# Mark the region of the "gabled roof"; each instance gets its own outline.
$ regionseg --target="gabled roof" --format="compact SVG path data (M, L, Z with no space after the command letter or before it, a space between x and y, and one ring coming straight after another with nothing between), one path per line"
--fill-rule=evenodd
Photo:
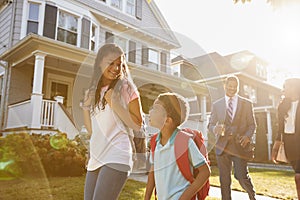
M197 67L203 78L206 78L218 76L223 74L227 74L236 72L236 70L232 69L230 65L226 59L222 56L219 54L215 52L208 54L190 59L188 60L192 63Z
M149 1L149 4L147 0L139 0L142 5L142 18L138 19L121 12L106 5L102 1L95 4L95 0L75 0L86 6L86 9L89 9L92 14L105 26L113 26L118 29L119 32L129 33L133 33L137 37L142 40L151 39L161 45L168 46L169 49L179 48L180 46L179 42L167 23L154 1ZM95 5L92 8L91 5Z

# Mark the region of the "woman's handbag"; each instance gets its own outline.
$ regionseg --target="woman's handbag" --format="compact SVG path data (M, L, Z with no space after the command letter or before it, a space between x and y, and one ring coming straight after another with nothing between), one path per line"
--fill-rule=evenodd
M288 163L288 160L286 156L284 144L283 140L283 136L281 134L281 139L280 144L276 158L276 161L286 163Z
M288 163L287 157L286 156L284 147L284 143L281 141L278 151L276 158L276 161L281 162Z

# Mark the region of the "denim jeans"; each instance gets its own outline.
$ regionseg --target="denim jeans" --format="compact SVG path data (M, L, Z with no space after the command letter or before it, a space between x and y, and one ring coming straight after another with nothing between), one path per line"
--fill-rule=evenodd
M125 165L119 164L115 164L111 165L105 165L93 171L88 171L86 175L86 178L84 192L84 200L114 200L118 199L118 197L128 177L128 175L129 167Z

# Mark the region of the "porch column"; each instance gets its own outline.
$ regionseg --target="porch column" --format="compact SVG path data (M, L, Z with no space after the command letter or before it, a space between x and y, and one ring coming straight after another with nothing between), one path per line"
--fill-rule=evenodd
M35 58L34 73L33 81L33 85L31 97L32 118L30 127L40 129L41 127L41 119L42 103L43 97L42 90L43 84L44 70L44 66L45 58L46 54L39 52L38 52L34 54Z
M200 95L200 102L201 112L201 116L200 120L202 123L202 132L204 136L205 140L208 140L207 131L207 127L206 129L207 123L207 116L206 101L206 96L202 95L201 97Z
M270 111L266 111L267 119L267 131L269 132L267 132L268 152L268 159L271 160L271 153L272 149L271 151L272 139L272 129L271 116Z

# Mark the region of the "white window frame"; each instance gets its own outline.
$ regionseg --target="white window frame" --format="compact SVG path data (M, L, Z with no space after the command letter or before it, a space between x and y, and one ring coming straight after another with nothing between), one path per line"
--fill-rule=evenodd
M125 12L130 15L133 16L137 15L136 14L136 1L134 0L126 0L125 3L126 3L125 8ZM128 8L131 7L132 9L130 10L134 11L132 13L128 12Z
M61 40L58 40L57 35L58 37L58 29L60 28L66 31L68 31L74 33L76 32L71 30L70 30L63 27L59 27L59 18L60 12L62 12L72 16L77 19L77 29L76 33L77 35L76 44L73 46L79 46L80 42L79 42L81 38L81 27L80 29L81 24L81 20L80 20L81 18L77 15L73 13L66 11L68 10L61 9L59 8L57 12L57 18L56 27L55 40L59 41ZM60 41L63 42L68 44L70 43L68 43L64 41ZM71 45L73 45L73 44L69 44Z
M245 84L243 86L244 94L249 96L249 98L252 102L253 103L257 103L257 93L256 88L255 90L252 86Z
M154 69L154 67L152 66L156 65L155 70L159 70L160 64L159 59L160 61L160 52L155 50L151 48L148 48L148 66L150 69ZM157 55L154 55L155 54Z
M38 25L38 30L37 34L39 35L43 35L44 18L45 8L45 1L37 0L31 0L29 1L24 1L23 5L22 18L22 23L23 21L21 28L20 35L20 39L24 38L27 34L27 28L29 16L29 11L30 3L35 4L39 4L39 8Z

